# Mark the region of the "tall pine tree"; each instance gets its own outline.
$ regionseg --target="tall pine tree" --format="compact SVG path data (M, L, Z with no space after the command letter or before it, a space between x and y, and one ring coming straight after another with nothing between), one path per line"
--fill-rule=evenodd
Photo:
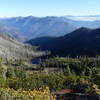
M15 74L14 69L10 62L9 61L8 66L6 74L6 77L11 79L14 78L15 78Z

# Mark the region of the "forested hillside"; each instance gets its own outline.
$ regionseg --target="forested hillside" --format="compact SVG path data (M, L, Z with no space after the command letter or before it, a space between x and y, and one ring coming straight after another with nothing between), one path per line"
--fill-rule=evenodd
M83 28L80 28L72 32L71 33L61 37L57 38L52 38L48 37L33 39L27 42L27 43L37 46L37 45L40 46L41 49L44 50L48 50L52 52L51 54L53 55L64 56L73 56L71 57L80 56L95 56L100 54L100 28L96 29L92 29L81 27Z

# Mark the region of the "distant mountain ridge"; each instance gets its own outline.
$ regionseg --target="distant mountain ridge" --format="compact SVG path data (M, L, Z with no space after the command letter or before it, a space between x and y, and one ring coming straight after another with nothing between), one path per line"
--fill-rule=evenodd
M20 41L24 41L29 40L34 38L47 37L55 37L64 36L64 35L69 33L81 27L95 28L99 28L100 26L100 15L96 16L64 16L58 17L54 16L40 17L29 16L25 17L20 17L4 18L0 18L0 33L4 33ZM80 20L81 19L83 20ZM87 20L84 20L85 19Z
M3 32L10 35L18 40L23 40L21 41L25 40L39 37L47 36L51 36L52 37L65 35L65 34L70 32L76 29L76 27L75 27L66 21L61 18L57 17L43 17L39 18L37 17L29 16L27 17L18 17L12 18L0 19L0 32Z
M36 45L41 46L39 47L43 50L50 50L52 53L52 55L67 56L74 56L72 57L79 56L97 56L95 55L100 54L100 28L96 29L92 29L81 27L83 28L80 28L72 32L71 33L61 37L57 38L48 38L44 37L44 39L42 38L38 38L37 40L35 39L28 41L27 43L34 45ZM43 43L42 41L43 39Z

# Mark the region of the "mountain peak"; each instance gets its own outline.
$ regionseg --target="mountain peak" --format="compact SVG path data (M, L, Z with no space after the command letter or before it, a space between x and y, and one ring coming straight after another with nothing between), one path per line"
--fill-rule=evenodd
M94 30L89 28L83 27L82 27L78 29L73 32L82 32L83 33L84 32L88 32L92 30Z

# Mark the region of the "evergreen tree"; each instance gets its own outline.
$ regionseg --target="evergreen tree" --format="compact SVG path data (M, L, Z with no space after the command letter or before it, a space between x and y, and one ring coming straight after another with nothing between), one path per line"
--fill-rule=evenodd
M2 59L0 59L0 79L3 79L4 78L3 75L4 74L2 64Z
M64 73L66 75L72 75L71 70L69 66L69 65L65 68Z
M2 59L0 59L0 88L3 87L7 86L6 85L4 77L4 71L2 63Z
M6 74L7 79L8 78L15 78L15 74L14 69L10 62L9 62Z

